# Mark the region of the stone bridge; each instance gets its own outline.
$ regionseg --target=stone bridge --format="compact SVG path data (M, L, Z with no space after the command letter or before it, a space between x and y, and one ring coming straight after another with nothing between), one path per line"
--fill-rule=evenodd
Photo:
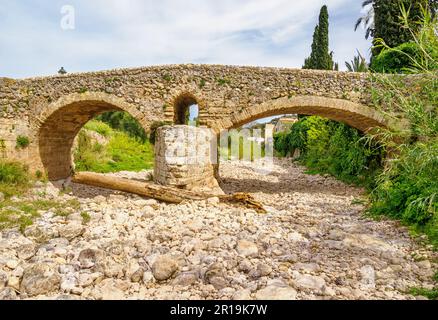
M73 140L83 125L98 114L109 111L119 110L128 112L138 120L147 131L152 123L160 120L183 124L185 111L191 104L198 104L200 123L218 132L223 129L233 128L263 117L284 114L296 114L319 115L348 124L362 131L379 126L390 126L384 116L374 109L370 101L372 81L367 74L294 69L208 65L170 65L132 69L125 69L16 80L7 78L0 78L0 156L22 161L28 164L33 171L47 172L50 179L60 179L69 175ZM16 145L19 136L28 138L31 143L23 148Z

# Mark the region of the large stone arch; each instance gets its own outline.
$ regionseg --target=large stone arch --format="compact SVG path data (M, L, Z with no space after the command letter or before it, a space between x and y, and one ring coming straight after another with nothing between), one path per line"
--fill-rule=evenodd
M361 104L341 99L330 98L315 96L295 96L293 97L285 97L265 102L259 105L237 111L233 113L220 124L219 130L224 129L237 128L245 124L261 118L284 114L296 114L317 115L341 122L345 123L363 132L376 127L393 127L394 125L381 113L371 108Z
M138 111L136 107L117 97L105 93L87 92L88 93L74 94L63 97L48 106L38 117L39 125L36 129L38 151L41 165L47 174L50 180L56 180L68 177L71 171L70 167L72 163L71 149L75 138L83 126L94 117L102 113L110 111L124 111L130 113L148 131L149 121Z

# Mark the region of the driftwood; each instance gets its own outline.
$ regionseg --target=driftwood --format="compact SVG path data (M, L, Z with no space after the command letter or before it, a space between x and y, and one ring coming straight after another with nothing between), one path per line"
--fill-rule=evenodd
M88 185L135 194L159 200L164 202L177 204L187 200L197 201L217 197L223 202L241 205L254 209L258 212L262 213L266 213L266 212L262 205L256 201L254 199L251 195L244 193L238 193L231 195L221 195L197 192L160 185L150 182L143 182L122 178L113 177L95 173L87 172L82 172L74 174L73 182Z

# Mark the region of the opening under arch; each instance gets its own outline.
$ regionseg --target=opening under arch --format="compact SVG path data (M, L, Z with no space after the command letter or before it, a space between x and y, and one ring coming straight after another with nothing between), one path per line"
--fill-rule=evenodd
M58 108L49 115L40 128L38 133L39 147L39 152L43 166L50 180L59 180L70 176L73 164L73 159L72 150L75 138L83 127L91 120L101 114L114 111L129 112L123 108L107 102L96 100L83 100L64 105ZM144 127L140 119L136 120ZM129 113L135 118L135 114Z
M196 98L189 94L184 94L177 98L174 105L174 123L178 125L186 125L199 126L199 107Z

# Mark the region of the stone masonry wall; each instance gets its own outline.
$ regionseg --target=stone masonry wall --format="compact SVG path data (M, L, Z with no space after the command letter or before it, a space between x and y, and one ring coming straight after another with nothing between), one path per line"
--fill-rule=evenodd
M213 131L207 128L199 128L182 125L176 126L166 126L162 127L157 130L155 149L155 155L154 178L155 182L164 185L173 186L187 190L211 192L220 189L214 175L214 167L217 157L217 152L215 147L216 137Z
M361 130L386 124L386 120L370 104L370 89L373 83L367 74L278 68L225 66L215 65L169 65L131 69L125 69L16 80L7 78L0 79L0 156L9 158L23 160L34 170L46 170L52 180L68 176L71 159L69 154L75 135L84 124L99 113L112 110L126 111L133 115L147 131L153 122L160 121L174 122L176 110L181 101L196 101L199 106L199 118L201 124L217 131L238 126L261 117L290 113L318 114L336 120L343 121ZM30 138L30 145L24 149L16 148L16 139L20 135Z

